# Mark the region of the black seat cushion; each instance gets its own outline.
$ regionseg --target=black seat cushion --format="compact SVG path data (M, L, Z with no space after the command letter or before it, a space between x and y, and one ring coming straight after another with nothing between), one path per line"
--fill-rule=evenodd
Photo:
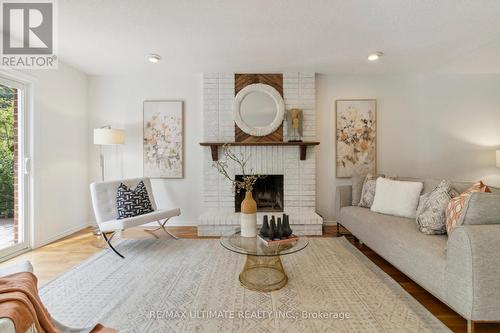
M143 181L140 181L134 190L131 189L126 185L122 183L118 186L117 195L117 203L118 219L128 218L149 213L153 211L152 205L145 185Z

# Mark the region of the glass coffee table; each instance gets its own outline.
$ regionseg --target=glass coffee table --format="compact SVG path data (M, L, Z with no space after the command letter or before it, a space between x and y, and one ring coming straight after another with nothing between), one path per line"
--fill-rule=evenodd
M261 240L256 237L246 238L237 233L231 236L221 238L220 242L223 247L235 253L246 255L245 264L239 276L239 280L242 285L248 289L256 291L267 292L281 289L287 284L288 278L283 267L280 256L294 253L303 250L308 244L307 239L301 238L291 243L267 246Z

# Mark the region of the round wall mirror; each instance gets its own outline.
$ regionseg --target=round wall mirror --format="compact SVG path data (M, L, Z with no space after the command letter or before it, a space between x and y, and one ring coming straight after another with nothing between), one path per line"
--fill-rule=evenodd
M247 94L240 104L240 112L242 120L249 126L254 127L262 127L267 125L273 122L276 116L277 111L275 102L273 98L269 94L262 92L258 91L254 91L254 92Z
M239 128L247 134L255 136L264 136L272 133L282 124L284 115L284 103L282 97L276 89L266 84L253 84L245 87L236 95L233 107L234 113L234 119Z

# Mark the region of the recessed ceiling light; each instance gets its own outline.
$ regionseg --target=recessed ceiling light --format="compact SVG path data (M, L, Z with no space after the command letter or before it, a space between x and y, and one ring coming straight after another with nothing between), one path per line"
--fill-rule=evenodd
M157 63L161 60L161 56L157 54L148 54L147 56L147 60L152 63Z
M368 60L371 61L375 61L379 59L379 58L383 56L383 53L381 52L376 52L374 53L373 53L368 56Z

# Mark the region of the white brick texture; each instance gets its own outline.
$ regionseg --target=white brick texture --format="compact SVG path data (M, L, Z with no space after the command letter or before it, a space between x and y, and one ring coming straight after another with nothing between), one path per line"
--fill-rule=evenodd
M235 153L251 157L246 170L261 174L284 174L284 203L286 212L299 215L291 216L292 223L303 225L322 224L322 219L315 213L316 201L316 163L314 147L308 148L306 161L299 161L299 147L285 147L281 146L269 147L250 146L230 148ZM234 141L234 124L232 106L234 98L234 74L212 73L207 73L203 75L204 85L204 141ZM216 235L232 230L230 226L238 223L239 217L234 211L234 196L229 182L220 175L212 165L210 149L205 148L203 164L204 173L203 196L203 204L207 211L199 218L200 232L204 235L208 235L212 232ZM283 73L283 92L286 109L299 108L303 110L303 140L311 141L316 139L315 73ZM233 162L229 167L231 175L240 173ZM318 227L303 227L302 230L312 230L317 235ZM303 214L311 214L306 216L298 214L299 210ZM222 159L222 151L218 153Z

